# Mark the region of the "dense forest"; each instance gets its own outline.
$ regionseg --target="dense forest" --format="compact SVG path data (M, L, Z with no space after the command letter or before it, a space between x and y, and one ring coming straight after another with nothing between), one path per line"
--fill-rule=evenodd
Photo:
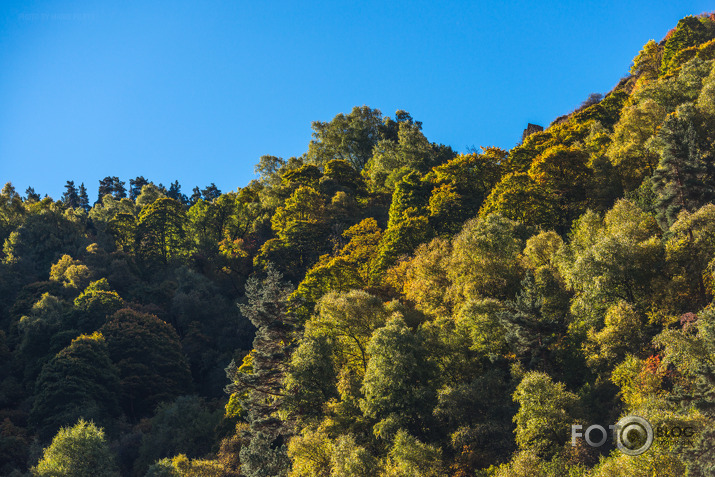
M91 205L85 185L68 181L59 201L28 189L22 196L8 181L0 194L0 472L1 476L184 476L307 477L706 476L715 475L715 131L715 14L684 18L658 43L650 40L633 60L629 75L605 96L596 94L546 128L528 127L520 144L510 150L483 146L464 155L424 137L421 123L403 110L388 118L366 105L312 126L313 138L300 158L261 157L256 169L258 180L224 194L213 184L185 195L177 181L166 187L139 176L127 183L114 176L100 181L97 202ZM572 436L572 426L611 425L628 414L646 418L656 431L651 448L634 457L618 450L612 438L599 448Z

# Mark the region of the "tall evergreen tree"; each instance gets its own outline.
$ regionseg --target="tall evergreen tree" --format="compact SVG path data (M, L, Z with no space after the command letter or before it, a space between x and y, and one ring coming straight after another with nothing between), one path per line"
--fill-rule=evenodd
M41 197L40 196L40 195L36 193L33 187L28 187L25 192L27 201L39 201Z
M198 186L197 186L193 188L192 193L192 194L189 199L189 204L192 205L199 201L198 200L202 198L202 194L201 191Z
M108 176L99 181L98 196L97 202L101 203L102 199L105 195L111 195L114 189L114 182L112 177Z
M521 283L521 290L515 300L507 301L504 310L497 314L497 318L505 330L505 338L513 353L530 369L536 369L550 371L551 360L549 355L554 343L564 336L566 331L566 323L564 310L568 303L568 298L561 296L562 292L554 282L554 278L544 269L540 269L538 282L532 274L528 273ZM560 306L550 307L550 301L561 301Z
M211 202L216 199L221 195L221 191L218 189L214 183L212 183L204 189L201 190L202 197L207 201Z
M80 205L80 198L76 187L73 181L67 181L65 185L65 191L62 197L62 200L66 207L78 208Z
M169 188L166 194L169 198L176 200L184 205L188 205L189 201L186 195L181 192L181 186L178 180L171 183Z
M98 198L97 202L101 202L102 198L106 195L112 195L115 199L119 199L127 197L125 182L120 180L118 176L108 176L100 181L98 192Z
M659 135L665 143L659 165L652 178L653 190L656 195L654 206L657 211L659 220L662 225L670 226L676 220L679 213L684 210L691 212L715 198L715 184L711 168L703 160L702 135L698 131L698 114L690 103L678 108L676 112L666 118Z
M269 264L266 279L250 278L246 285L247 304L240 305L241 313L249 318L257 330L253 344L251 372L242 372L233 361L227 369L227 375L233 381L226 390L239 396L242 408L247 410L249 444L241 449L242 473L249 477L270 477L287 475L290 465L286 447L289 428L279 416L278 411L283 401L282 383L287 370L292 349L291 335L297 325L288 310L287 300L293 288L282 280L282 275Z
M116 199L119 199L127 197L126 189L125 186L125 182L120 180L118 177L114 176L112 179L112 184L113 194Z
M87 190L84 184L85 183L81 183L78 190L79 203L79 207L83 208L87 213L91 208L89 204L89 200Z
M141 192L143 186L149 184L149 181L142 176L139 176L134 179L130 179L129 198L134 201L138 197Z

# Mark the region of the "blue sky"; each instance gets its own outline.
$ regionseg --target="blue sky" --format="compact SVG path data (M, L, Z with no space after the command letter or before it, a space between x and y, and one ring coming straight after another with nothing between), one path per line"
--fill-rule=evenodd
M110 174L126 181L140 174L159 184L179 180L185 193L213 182L224 192L246 185L253 177L253 166L263 154L292 157L304 153L311 137L311 120L326 121L356 105L368 105L390 115L402 108L421 121L427 138L464 152L468 146L514 146L528 121L544 125L575 108L592 92L608 92L627 72L632 59L650 38L660 40L683 16L715 10L715 4L699 1L500 2L434 1L293 2L241 1L186 2L6 1L0 2L0 183L11 181L21 193L30 185L38 192L59 198L66 180L85 183L94 201L99 179Z

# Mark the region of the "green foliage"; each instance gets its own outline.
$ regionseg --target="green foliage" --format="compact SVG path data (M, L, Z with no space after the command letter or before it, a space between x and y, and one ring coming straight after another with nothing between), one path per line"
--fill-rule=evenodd
M405 213L411 209L415 209L421 216L427 206L428 196L427 184L423 183L421 174L415 172L410 172L403 177L395 186L391 204L388 224L388 228L396 226L400 221L404 220Z
M385 135L381 112L366 106L360 107L355 106L348 115L339 114L329 122L316 121L312 123L313 136L306 156L307 160L318 165L322 165L334 159L344 160L350 164L357 170L362 170L372 155L373 146Z
M449 147L429 143L421 130L421 122L414 122L409 115L403 120L398 119L397 128L397 138L393 137L381 140L375 145L372 156L364 172L371 180L374 190L392 190L405 175L415 171L423 174L429 171L431 167L444 163L452 159L455 155Z
M568 286L575 294L570 308L574 319L571 325L572 332L581 333L592 327L600 328L608 306L622 300L631 304L638 310L645 311L659 289L658 285L659 273L663 266L664 252L660 237L660 230L653 218L628 201L620 200L602 219L590 211L574 223L569 241L559 255L559 269Z
M220 411L211 411L200 398L193 396L182 396L170 403L164 403L159 406L155 414L147 423L150 430L143 436L138 458L135 465L135 470L138 475L142 475L152 462L179 454L192 458L204 456L211 450L211 443L214 436L215 429L220 419ZM178 462L173 466L181 467Z
M385 477L411 477L415 476L428 477L436 477L444 475L441 466L441 452L436 448L432 446L424 444L403 430L399 430L396 434L393 445L389 453L384 474Z
M436 185L431 194L429 201L430 222L436 231L450 234L457 233L463 222L477 213L481 205L491 190L501 177L502 169L502 164L505 159L506 151L492 147L483 149L481 154L474 153L466 155L459 155L445 164L434 167L427 177L429 181Z
M68 326L66 315L66 305L63 301L46 291L38 301L33 304L27 315L23 315L18 322L18 330L20 334L20 340L18 348L19 355L26 361L24 374L27 381L33 382L45 362L65 345L56 348L58 339L53 339L60 330ZM71 336L67 341L72 340Z
M665 226L671 225L681 211L693 211L711 200L715 195L715 181L710 167L702 156L708 146L702 143L702 135L698 134L701 120L698 113L692 105L688 104L679 107L674 114L669 115L664 122L658 136L663 142L663 150L660 162L653 176L653 190L656 195L655 207L658 212L658 220Z
M291 299L295 301L301 300L303 311L309 311L321 297L330 291L338 291L342 292L366 287L373 272L372 263L375 258L377 248L382 238L382 232L373 218L368 218L344 231L342 236L350 241L334 256L324 255L306 274Z
M106 339L109 355L118 368L121 385L120 402L126 414L133 419L138 419L151 413L156 405L173 397L191 391L191 376L177 334L172 327L155 316L127 309L123 309L113 314L108 322L100 329Z
M586 202L586 193L591 181L592 172L588 167L588 154L576 147L555 146L546 150L534 159L528 172L530 178L536 183L539 188L554 197L558 208L559 220L554 226L567 226L579 215L585 210Z
M627 190L634 189L647 177L651 175L654 171L659 159L658 153L651 148L649 140L654 136L665 117L665 108L652 99L647 99L639 103L625 108L621 117L615 128L607 154L614 166L618 168L624 178Z
M288 454L292 462L292 468L288 475L290 477L329 477L331 474L331 443L328 437L324 433L319 430L315 431L306 428L300 436L296 436L291 439L288 449Z
M588 333L588 340L584 345L589 365L596 367L606 365L611 368L624 359L627 354L640 354L641 348L644 344L645 339L643 331L644 325L643 320L628 302L621 301L607 309L604 320L604 327L598 331L591 329Z
M677 53L689 47L695 46L706 42L715 36L715 26L710 19L689 16L680 20L674 31L668 36L664 46L662 59L661 74L665 75L673 73L679 65L676 60L677 58Z
M423 244L418 247L413 258L407 263L405 276L402 285L405 298L414 303L416 308L428 314L436 316L449 316L451 307L446 295L450 283L447 274L448 265L451 258L452 247L450 242L444 239L436 238L427 244Z
M630 75L604 96L593 94L582 105L508 151L491 147L460 155L427 139L420 123L401 110L391 119L366 106L313 125L314 136L303 156L286 159L264 155L257 166L258 180L225 195L213 184L186 197L177 181L167 189L140 176L130 182L129 199L121 179L109 175L100 181L100 200L90 210L85 187L68 180L62 202L43 198L29 187L23 200L9 182L0 193L0 472L20 476L38 457L39 447L59 426L74 424L79 416L101 423L111 435L119 472L129 475L362 476L493 476L710 475L713 471L713 334L711 302L715 294L714 161L715 127L715 15L684 18L660 45L649 41L634 59ZM633 458L568 442L571 423L611 423L626 412L643 415L656 425L692 424L699 430L691 448L659 439L647 453ZM225 369L230 381L228 403L218 399ZM118 473L107 453L109 473Z
M557 223L558 207L553 197L544 190L526 173L512 173L503 176L500 182L494 187L482 206L479 213L480 217L486 217L493 214L497 214L509 219L521 222L526 225L533 225L551 227Z
M345 435L337 438L333 445L331 455L331 463L332 469L330 477L339 477L343 476L358 477L371 477L378 474L378 463L374 456L366 449L355 442L354 436L350 435Z
M431 234L428 217L419 214L415 208L410 208L405 211L400 219L394 226L390 227L385 231L375 257L371 266L372 270L371 282L377 283L389 267L393 266L402 255L406 255L412 252L421 243L423 243L430 238Z
M693 309L707 304L715 292L710 263L715 254L715 231L713 227L715 219L715 206L709 204L702 207L693 213L682 212L675 223L670 227L668 239L665 244L667 265L672 278L672 294L678 300L674 305L678 306L679 311L687 312Z
M657 79L660 73L662 60L662 47L653 40L649 40L644 46L637 56L634 58L633 63L630 69L630 73L638 77L639 81L644 82L648 82Z
M81 251L88 245L87 239L82 235L80 222L75 216L65 216L58 210L52 208L43 210L38 214L33 214L26 217L21 224L10 233L3 246L4 262L12 265L14 269L23 275L32 277L31 282L42 276L46 277L52 263L56 262L62 255L79 256Z
M36 390L34 404L31 411L31 419L41 430L41 435L46 437L52 435L62 426L68 425L80 418L90 419L102 422L118 414L117 396L119 388L117 369L111 362L104 337L99 332L92 335L81 335L44 365L36 383Z
M158 198L143 208L138 218L137 231L139 238L139 253L144 263L148 266L156 264L166 265L171 261L181 260L187 253L186 230L186 213L180 203L172 199L166 198Z
M237 198L235 193L221 195L211 202L201 199L191 206L187 214L188 223L187 234L196 250L205 254L214 254L218 251L219 243L223 240L225 232L237 211Z
M711 118L715 116L715 68L711 68L710 74L703 81L701 90L697 99L697 108L704 113L707 117ZM715 39L712 43L715 49Z
M87 332L96 330L106 322L106 318L123 307L123 301L119 295L110 289L108 281L105 278L89 283L85 290L74 300L74 305L78 315L78 327L83 331Z
M507 301L504 307L496 315L504 330L504 338L513 354L518 358L530 369L551 370L552 356L558 343L565 335L567 324L567 314L565 310L568 303L568 298L547 268L537 270L535 278L530 272L523 279L516 299Z
M288 297L292 291L292 287L282 281L282 275L270 266L263 281L253 276L246 284L247 303L240 306L241 312L248 317L257 329L253 344L252 373L239 373L234 361L227 367L227 375L233 381L226 390L246 398L241 400L241 406L248 410L247 419L250 425L249 443L241 449L242 472L251 477L285 475L289 466L285 442L289 431L277 413L283 401L281 387L291 355L290 336L295 324L287 308Z
M7 182L0 192L0 240L5 241L13 230L21 223L26 212L21 198L11 183Z
M110 195L104 195L102 199L95 204L89 212L89 218L100 225L100 227L105 224L110 224L113 219L120 215L125 215L135 217L136 215L136 206L131 200L126 198L118 200Z
M486 217L475 218L467 222L462 230L454 239L452 244L453 250L447 274L451 283L448 295L455 306L471 298L484 297L504 298L515 296L522 277L522 270L518 257L524 246L524 228L516 222L505 218L497 214L493 214Z
M145 477L218 477L227 475L227 469L221 464L213 460L193 459L188 458L185 454L180 454L172 458L164 458L158 461L147 470Z
M87 266L76 260L73 260L71 256L67 255L63 255L59 261L50 268L50 280L62 282L63 286L77 289L81 289L88 285L89 279L91 272Z
M375 420L374 432L377 437L389 440L393 438L399 429L404 428L418 435L423 434L430 418L430 410L436 398L430 385L434 371L426 359L424 347L419 337L410 330L401 317L397 316L390 319L385 326L376 331L368 344L367 353L370 357L365 373L362 389L365 397L359 404L365 415Z
M533 371L524 375L513 396L514 400L519 404L519 410L514 419L516 426L516 441L521 450L531 450L541 456L554 456L570 438L570 426L576 422L574 413L577 402L577 396L566 389L563 383L555 383L547 374Z
M713 473L715 458L715 433L714 429L715 415L715 400L713 390L715 386L715 316L712 309L709 308L698 313L697 317L684 316L682 329L665 330L654 342L663 347L665 356L664 363L676 365L685 379L680 381L676 396L688 408L695 410L701 415L702 423L694 445L684 451L689 473L698 476L704 476Z
M140 194L136 197L136 205L142 209L154 203L158 199L166 197L163 191L154 184L150 183L142 186Z
M53 439L51 445L44 450L42 459L32 470L32 474L39 477L114 477L119 475L114 459L106 442L103 429L97 427L92 423L80 419L73 427L62 428Z
M299 270L303 270L315 262L324 248L327 231L325 220L325 203L323 198L314 188L307 186L301 186L285 201L284 206L279 207L271 219L272 227L278 238L275 246L280 250L290 251L289 256L283 256L280 261L281 269L288 270L293 267ZM266 263L272 259L266 246L270 241L264 246L261 252ZM295 269L290 271L295 273Z

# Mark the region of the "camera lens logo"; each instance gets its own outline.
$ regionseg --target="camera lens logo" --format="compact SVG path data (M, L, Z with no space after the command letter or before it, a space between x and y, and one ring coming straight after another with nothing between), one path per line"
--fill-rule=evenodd
M616 444L618 449L623 453L632 456L640 455L647 451L653 443L654 435L651 424L643 418L631 415L623 418L616 424L615 429Z

